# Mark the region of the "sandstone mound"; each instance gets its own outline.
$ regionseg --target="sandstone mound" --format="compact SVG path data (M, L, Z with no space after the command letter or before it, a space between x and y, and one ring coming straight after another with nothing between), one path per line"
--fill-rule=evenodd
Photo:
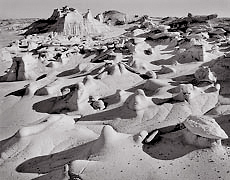
M196 116L191 116L185 121L184 122L185 126L193 133L200 136L212 139L227 139L228 137L226 133L223 130L216 122L214 119L210 118L207 116L198 117Z
M75 123L72 117L61 115L50 115L50 116L43 118L39 120L35 123L29 126L23 127L16 132L15 135L1 142L1 146L0 150L1 154L1 164L8 163L13 160L19 162L23 159L29 159L35 157L57 152L64 150L71 146L75 146L80 143L86 142L85 135L91 140L97 137L97 135L88 129L84 127L80 126L75 126ZM75 137L74 141L69 141L69 139ZM65 134L68 130L69 135ZM52 133L49 132L52 131Z
M182 179L188 177L188 171L193 171L192 175L187 178L188 180L198 177L204 178L207 176L207 172L203 173L205 169L203 165L207 163L209 169L210 167L214 171L208 171L208 176L215 176L214 169L209 162L210 158L219 164L221 162L227 165L227 160L223 161L215 155L217 153L223 155L224 152L216 150L214 152L211 150L196 150L190 153L189 156L184 156L171 160L162 160L150 156L142 150L143 146L142 142L146 137L146 132L141 132L135 135L129 134L118 133L109 126L105 126L101 132L100 138L85 144L71 150L56 154L45 156L38 162L38 158L32 159L27 162L20 165L17 169L21 172L39 172L46 173L40 178L50 178L54 177L54 171L56 171L56 176L62 179L72 179L76 178L87 179L122 179L127 176L131 179L149 179L156 178L161 179L166 176L169 178L178 178ZM222 171L222 176L227 177L226 168L223 169L226 171ZM173 173L169 174L161 173L169 170ZM198 161L194 159L197 155L199 157ZM173 163L176 167L171 167ZM51 172L47 173L48 168ZM135 169L135 174L133 173L133 169ZM123 158L119 157L123 154ZM180 149L176 150L180 152ZM219 169L222 166L218 166ZM61 155L62 159L59 158Z
M155 87L154 93L150 96L146 96L144 91L140 89L136 90L134 94L119 93L119 98L116 102L116 105L108 104L107 108L101 112L96 112L95 114L83 116L79 121L83 123L87 121L88 122L99 121L103 120L101 123L110 125L120 132L136 133L142 129L149 131L159 128L175 125L182 122L189 116L193 114L199 115L203 115L215 106L218 100L219 89L214 87L211 85L201 88L194 87L190 84L191 85L180 85L177 87L172 87L166 83L166 87L163 83L163 87ZM107 98L104 102L113 102ZM124 100L126 96L126 100Z

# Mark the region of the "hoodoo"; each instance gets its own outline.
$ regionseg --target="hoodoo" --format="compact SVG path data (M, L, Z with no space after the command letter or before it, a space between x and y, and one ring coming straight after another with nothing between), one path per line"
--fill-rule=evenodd
M25 33L26 34L36 34L50 32L56 32L65 35L74 35L78 36L95 35L99 35L109 30L109 27L105 24L104 24L93 18L92 14L90 10L88 10L88 12L84 14L79 13L76 9L65 6L66 7L64 7L60 9L55 9L52 14L51 17L46 20L39 20L30 25Z

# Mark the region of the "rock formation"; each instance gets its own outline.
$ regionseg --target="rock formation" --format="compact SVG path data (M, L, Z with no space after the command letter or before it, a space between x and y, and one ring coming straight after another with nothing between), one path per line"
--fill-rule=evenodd
M230 60L229 62L230 58L228 53L226 56L223 56L217 59L212 61L209 66L212 71L215 72L216 76L217 76L217 80L228 81L230 80Z
M230 42L229 37L229 19L223 18L215 18L217 15L205 16L194 16L190 14L184 18L165 18L136 15L131 21L126 14L115 11L108 11L98 16L99 21L94 19L90 10L83 14L66 6L60 9L56 9L49 19L36 21L29 26L25 35L0 51L1 73L0 82L0 166L1 179L38 179L60 179L64 180L75 179L93 179L97 180L118 179L176 179L181 180L208 179L213 180L220 179L229 180L229 174L229 106L230 102L229 97L230 88L229 63ZM0 29L6 23L0 20ZM108 32L108 27L114 30ZM123 25L117 27L112 25Z
M12 64L8 71L5 75L0 78L0 81L20 81L32 79L36 79L38 76L39 72L41 72L43 68L45 67L41 65L40 62L31 55L29 54L27 54L21 57L14 57L13 60Z
M215 83L217 80L216 76L214 74L210 69L209 67L205 67L203 66L199 68L194 74L194 75L196 79L196 80L201 81L206 81L211 83Z
M185 132L185 139L188 143L193 144L197 146L204 147L208 147L221 146L221 139L226 139L229 137L228 136L220 126L216 123L215 119L210 118L212 117L204 116L191 116L183 122L185 126L191 133L201 137L192 137L194 136L190 134L190 135Z
M196 23L205 23L209 20L216 18L217 18L218 15L216 14L207 15L206 17L206 15L202 16L199 15L193 16L190 12L187 17L177 19L173 20L168 23L167 24L171 26L171 28L179 29L185 31L186 31L189 26Z
M76 35L80 36L91 35L99 35L103 32L105 32L109 30L109 28L104 24L93 18L92 13L91 15L90 9L84 16L74 9L72 8L64 7L61 9L55 9L51 17L46 20L39 20L30 25L25 33L26 34L42 33L47 32L56 32L61 33L65 35Z
M115 10L112 10L108 11L103 12L105 13L99 14L98 14L96 18L99 20L100 19L104 20L102 21L109 24L118 25L125 24L126 22L126 14L123 13Z

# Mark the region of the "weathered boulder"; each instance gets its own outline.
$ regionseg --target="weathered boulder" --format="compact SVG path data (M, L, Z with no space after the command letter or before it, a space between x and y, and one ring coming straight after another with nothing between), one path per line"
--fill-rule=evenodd
M230 56L228 55L224 56L223 56L209 63L209 68L210 66L211 71L215 72L216 76L217 76L217 80L224 81L229 81L230 79Z
M103 22L110 24L115 25L125 24L126 22L126 14L118 11L112 10L108 11L104 11L106 12L102 13L103 18Z
M196 79L196 80L201 81L209 81L207 82L215 83L217 80L216 76L214 74L210 69L210 68L203 66L201 66L194 74L194 75Z
M206 52L204 46L202 45L194 45L188 49L184 52L180 54L179 53L179 58L178 62L181 63L187 63L197 61L206 61L205 56Z
M214 119L208 116L191 116L188 118L183 122L186 127L193 133L200 136L212 139L227 139L228 137L226 133L224 131L218 124Z

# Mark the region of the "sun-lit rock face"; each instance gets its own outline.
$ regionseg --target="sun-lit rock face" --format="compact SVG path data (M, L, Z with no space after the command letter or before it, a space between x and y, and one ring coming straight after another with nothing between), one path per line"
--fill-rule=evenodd
M178 86L178 87L179 92L173 99L181 101L187 101L190 105L191 111L192 109L192 114L203 114L215 107L218 101L219 92L220 90L220 86L219 84L206 86L202 88L194 86L191 84L182 84Z
M63 31L65 35L75 35L80 34L78 35L83 35L84 30L83 19L82 15L80 14L76 11L72 12L69 12L71 13L66 14L64 22L64 27Z
M58 152L63 150L70 145L76 143L85 142L85 136L87 136L91 141L99 136L92 131L82 126L75 126L75 123L73 117L69 117L64 115L49 115L28 126L21 127L14 135L10 137L5 141L1 142L0 153L0 162L7 162L9 159L14 158L14 161L17 162L39 156L43 156L51 153ZM70 142L69 138L78 137L74 141ZM69 132L69 135L65 134L65 132ZM20 169L23 170L23 167ZM49 132L52 131L52 133Z
M226 139L229 137L228 136L225 132L215 120L215 119L212 118L208 116L189 116L183 123L187 129L187 131L184 131L184 137L188 144L192 144L199 147L212 147L217 145L221 145L221 139Z
M228 137L226 133L224 131L218 124L214 119L208 116L190 116L189 118L184 121L184 125L193 133L200 136L212 139L227 139Z
M154 105L154 104L151 99L151 98L146 97L146 96L143 90L140 89L136 91L135 94L132 95L127 101L128 108L135 111L139 111L145 109L149 106Z
M140 179L140 178L145 180L149 179L151 172L152 167L150 166L150 162L148 162L149 156L145 154L142 150L142 142L148 134L145 130L137 134L129 134L119 133L114 130L111 126L104 126L98 139L97 139L89 144L87 150L82 154L82 151L78 152L83 156L82 159L78 159L70 161L67 166L68 172L70 179L85 177L90 180L89 168L95 166L93 167L101 168L103 167L107 169L106 171L112 168L114 172L113 176L117 178L112 178L110 174L103 176L103 179L108 177L114 179L123 179L124 175L119 173L121 168L124 168L125 170L126 177L129 177L129 179ZM134 166L131 162L129 168L122 165L124 163L118 163L124 161L128 161L132 162L136 162ZM102 177L100 172L98 171L94 173L94 178L98 179ZM138 168L141 166L142 167L144 166L148 171L147 175L143 172L142 168ZM138 172L137 174L133 173L133 167ZM120 153L124 154L124 158L120 158ZM136 155L135 151L139 152ZM80 171L85 168L85 171ZM157 134L153 134L153 137ZM116 171L117 173L119 174L115 175ZM136 163L139 165L137 167Z

